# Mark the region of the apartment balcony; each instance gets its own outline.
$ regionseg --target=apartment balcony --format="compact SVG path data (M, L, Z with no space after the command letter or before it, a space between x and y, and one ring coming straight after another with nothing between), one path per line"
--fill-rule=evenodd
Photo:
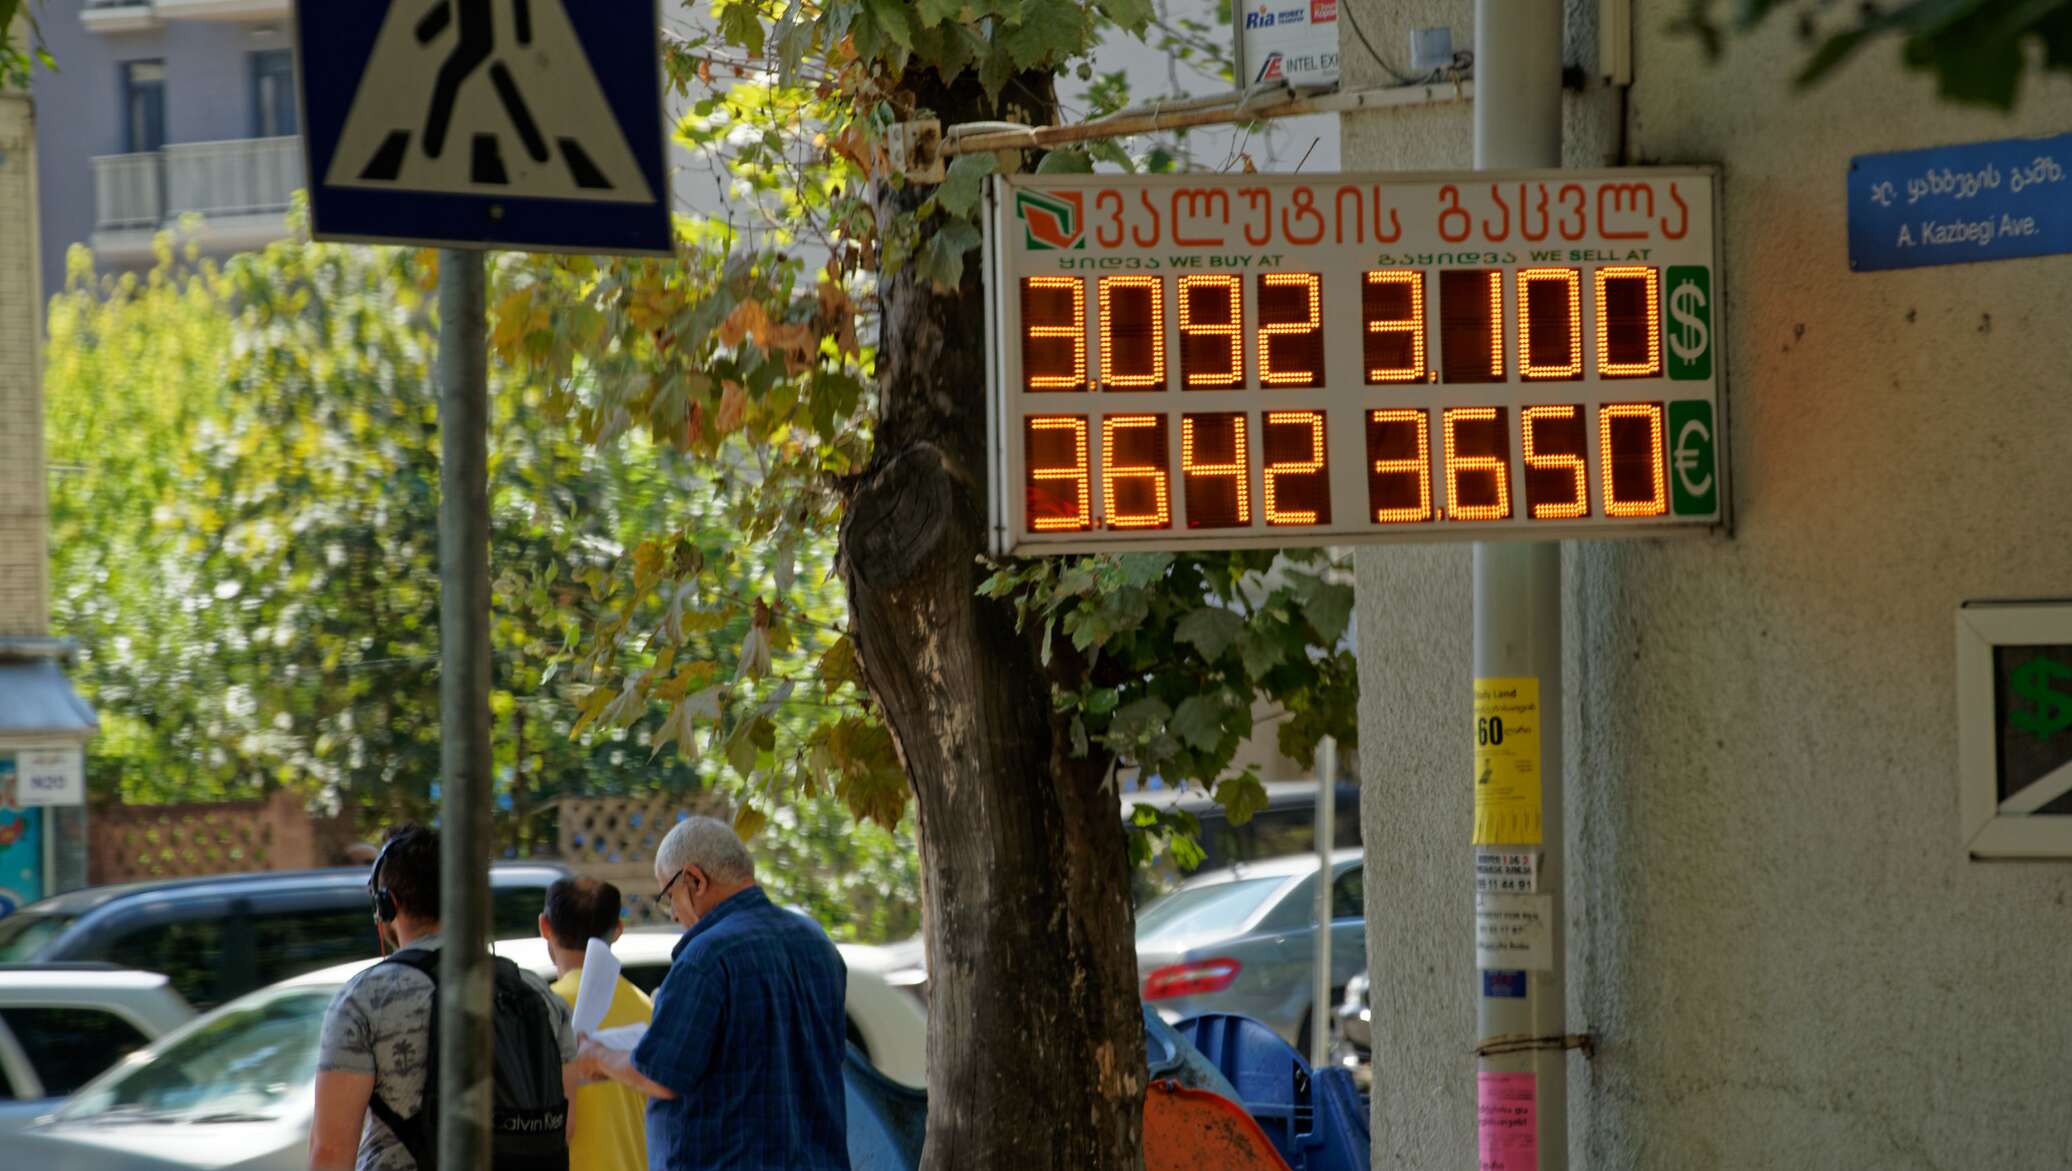
M289 0L88 0L81 12L82 24L91 31L106 33L144 31L159 27L166 20L254 21L286 19L290 13Z
M297 136L167 145L162 151L97 157L93 161L97 224L91 241L95 252L118 264L148 260L153 236L193 213L203 218L195 240L209 252L233 252L254 249L285 235L284 217L295 191L304 184L301 141Z

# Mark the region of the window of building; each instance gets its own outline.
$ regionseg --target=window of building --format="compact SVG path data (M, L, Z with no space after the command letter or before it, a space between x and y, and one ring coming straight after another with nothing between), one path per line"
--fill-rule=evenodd
M279 137L295 135L299 132L297 113L293 59L291 51L282 49L252 52L251 57L253 137Z
M47 1097L68 1096L122 1057L146 1043L146 1039L133 1025L110 1012L88 1008L45 1006L0 1008L0 1022L4 1022L33 1068Z
M1957 611L1958 654L1956 671L1962 832L1973 858L2072 858L2072 603L2040 601L1965 602Z
M122 69L124 124L124 152L129 153L153 152L162 149L166 142L165 119L165 69L162 60L124 62Z

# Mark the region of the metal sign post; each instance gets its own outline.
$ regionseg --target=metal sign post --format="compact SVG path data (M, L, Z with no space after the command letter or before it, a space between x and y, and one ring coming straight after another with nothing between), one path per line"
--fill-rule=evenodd
M1480 1167L1505 1171L1561 1171L1567 1166L1564 938L1562 929L1561 552L1556 542L1477 542L1474 552L1474 669L1477 748L1475 842L1478 1036L1477 1107ZM1477 0L1475 17L1478 94L1474 109L1474 161L1477 169L1558 168L1561 164L1563 6L1540 0ZM1491 1046L1524 1043L1522 1051L1489 1056Z
M1333 876L1337 758L1335 737L1322 737L1316 751L1317 800L1315 818L1315 847L1318 860L1318 873L1315 896L1314 984L1312 1004L1310 1050L1312 1069L1321 1069L1329 1058L1331 1022L1336 1003L1332 994Z

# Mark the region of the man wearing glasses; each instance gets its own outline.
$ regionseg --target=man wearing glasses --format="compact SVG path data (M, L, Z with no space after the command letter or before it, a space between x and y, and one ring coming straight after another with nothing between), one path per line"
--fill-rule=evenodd
M575 1068L585 1078L606 1077L647 1094L646 1134L651 1171L782 1169L789 1171L849 1171L842 1071L846 1042L844 999L846 971L838 952L816 922L774 905L756 884L752 859L728 824L711 818L693 817L674 825L656 850L657 897L687 931L673 952L672 967L655 993L652 1025L634 1050L615 1050L590 1040L583 1043Z

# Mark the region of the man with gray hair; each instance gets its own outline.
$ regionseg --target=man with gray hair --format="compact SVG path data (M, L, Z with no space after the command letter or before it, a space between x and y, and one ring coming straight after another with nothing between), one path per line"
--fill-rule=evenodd
M657 896L687 930L673 953L672 967L655 993L652 1025L634 1050L616 1050L586 1040L575 1064L580 1076L611 1078L649 1096L646 1124L650 1171L849 1171L842 1064L846 1050L845 965L824 931L809 918L773 905L756 883L752 858L728 824L711 818L691 816L674 826L656 849Z

